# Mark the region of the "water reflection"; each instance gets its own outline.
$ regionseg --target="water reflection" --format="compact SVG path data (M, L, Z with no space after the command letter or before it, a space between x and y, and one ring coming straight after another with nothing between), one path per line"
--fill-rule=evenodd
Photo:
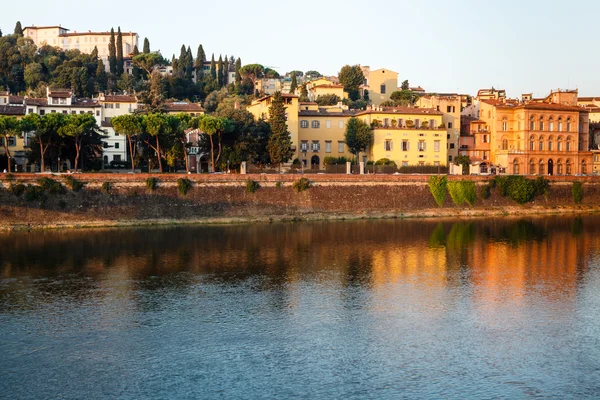
M585 396L600 389L600 329L596 321L600 306L600 217L588 216L579 218L503 219L464 221L373 221L50 232L0 234L0 335L6 339L0 345L7 373L0 377L0 391L23 395L19 385L34 370L44 370L32 392L61 397L49 388L52 370L80 379L61 381L68 397L86 397L85 386L104 385L108 397L218 397L224 393L234 398L289 397L396 398L400 397L512 397L565 394L559 397ZM163 376L185 380L165 393Z

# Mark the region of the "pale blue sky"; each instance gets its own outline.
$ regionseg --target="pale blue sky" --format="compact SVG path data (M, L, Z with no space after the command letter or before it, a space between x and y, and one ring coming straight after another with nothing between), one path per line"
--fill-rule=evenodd
M534 0L391 1L337 0L279 2L228 0L204 0L171 2L106 0L99 1L65 0L55 3L39 0L23 3L11 1L1 6L0 27L6 33L12 32L16 21L20 20L23 25L60 25L76 31L104 31L119 26L125 31L134 30L140 35L140 48L144 37L148 37L153 50L160 49L164 56L178 55L181 44L190 45L195 56L198 44L202 44L209 57L211 52L239 56L244 64L257 62L267 66L274 66L281 73L294 69L304 70L315 69L324 74L335 74L345 64L359 64L398 71L400 80L408 79L412 85L420 85L429 91L476 94L477 89L492 86L506 89L508 97L516 97L525 92L533 92L537 96L545 95L552 89L578 88L581 96L600 95L600 83L595 66L599 64L593 17L600 13L600 1L588 0L561 2Z

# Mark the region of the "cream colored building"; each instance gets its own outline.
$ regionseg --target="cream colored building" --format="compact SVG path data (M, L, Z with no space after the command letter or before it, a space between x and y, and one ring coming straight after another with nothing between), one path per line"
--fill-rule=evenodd
M341 85L335 84L329 83L331 84L323 84L312 86L308 91L308 96L311 101L316 101L320 96L325 95L334 95L338 96L342 100L348 97L346 92L344 92L344 87Z
M66 28L58 26L48 26L42 27L30 26L23 29L24 36L31 38L38 48L45 44L67 50L77 50L89 54L97 47L99 58L103 60L105 66L108 72L110 66L108 62L109 55L110 31L104 32L79 32L75 31L71 32ZM133 53L134 47L138 45L139 35L134 32L122 32L123 51L123 55L126 56ZM117 31L115 31L115 41L117 36Z
M384 68L375 70L371 70L369 66L361 66L364 76L364 82L361 88L362 89L361 96L364 94L364 91L368 91L369 98L374 106L376 106L390 99L390 96L393 92L398 90L398 73Z
M356 117L371 125L374 129L374 137L373 144L369 150L371 160L375 161L384 158L394 161L398 167L407 166L447 166L447 148L446 129L441 127L443 120L443 113L434 109L430 109L407 107L374 107L365 111L357 113Z
M442 113L442 122L446 129L448 150L448 162L452 162L458 154L459 149L460 127L461 101L461 97L457 94L423 94L417 101L416 106L420 108L433 109Z

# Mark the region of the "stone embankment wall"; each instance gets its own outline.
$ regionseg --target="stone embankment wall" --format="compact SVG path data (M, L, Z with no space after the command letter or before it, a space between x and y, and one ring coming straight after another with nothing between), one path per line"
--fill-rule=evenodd
M473 207L454 205L449 194L443 207L438 207L429 191L428 182L429 176L421 175L398 176L394 175L305 175L311 182L311 188L301 192L294 191L292 184L302 176L294 175L219 175L84 174L70 175L86 185L79 193L67 189L65 194L46 194L43 199L28 200L24 194L17 196L9 189L12 184L37 185L39 178L48 177L65 184L65 175L15 174L9 182L6 175L0 176L0 228L7 229L29 227L92 226L128 225L166 223L198 223L316 219L488 216L515 214L593 212L600 210L600 179L593 177L548 177L550 188L547 196L539 196L525 205L519 205L492 189L489 199L478 198ZM584 195L581 204L575 204L571 190L573 181L582 182ZM190 179L192 186L186 195L179 194L177 184L179 178ZM488 182L488 177L461 177L449 176L448 180L470 179L480 187ZM155 177L158 181L157 188L152 192L145 186L148 177ZM250 194L245 187L248 180L255 180L261 187ZM102 187L105 182L110 182L111 189L107 194Z

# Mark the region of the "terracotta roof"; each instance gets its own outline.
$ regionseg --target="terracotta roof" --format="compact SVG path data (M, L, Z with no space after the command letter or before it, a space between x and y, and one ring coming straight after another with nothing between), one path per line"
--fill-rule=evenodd
M0 115L25 115L26 107L24 106L12 106L2 105L4 106L0 106Z
M71 91L67 90L59 89L55 89L57 90L50 90L48 93L48 97L62 98L66 98L71 97L72 93Z
M299 102L299 104L308 105L315 105L318 103L314 102Z
M523 108L528 109L540 110L544 110L548 109L549 110L570 111L585 112L589 112L590 111L582 107L551 103L530 103L522 105Z
M600 99L600 97L578 97L577 101L584 101L588 102L599 101Z
M196 103L166 103L166 107L168 112L202 112L203 110L202 106L200 104Z
M63 29L69 31L69 29L59 26L27 26L29 27L24 27L23 30L30 29L43 29L58 28Z
M47 105L47 98L26 98L25 100L25 104L28 105L32 105L43 106Z
M333 84L320 84L322 85L317 85L312 87L312 89L321 88L345 88L341 85Z
M137 99L135 96L121 95L106 95L102 101L104 102L121 103L137 103Z
M320 111L314 110L301 110L298 112L298 116L313 116L336 117L344 117L353 116L357 114L358 110L343 110L340 112L328 112L323 109L319 110Z
M71 33L68 33L60 34L59 37L66 37L79 36L100 35L106 35L110 36L112 32L75 32ZM122 36L138 35L134 32L121 32ZM117 32L115 32L115 37L117 36Z
M10 95L9 98L9 103L12 104L23 104L24 100L24 96Z
M7 91L0 91L0 96L8 96L9 94L9 92Z
M298 98L299 96L287 93L283 93L281 94L283 98ZM269 98L273 96L271 95L267 95L260 98L253 100L255 101L259 101L259 102Z
M90 99L75 99L74 101L73 99L71 106L76 107L100 107L100 105L97 101ZM56 105L51 105L54 106Z
M355 115L363 115L377 113L388 113L411 114L418 114L439 115L443 115L443 113L434 109L425 108L403 107L380 107L382 111L376 110L371 110L361 111Z

